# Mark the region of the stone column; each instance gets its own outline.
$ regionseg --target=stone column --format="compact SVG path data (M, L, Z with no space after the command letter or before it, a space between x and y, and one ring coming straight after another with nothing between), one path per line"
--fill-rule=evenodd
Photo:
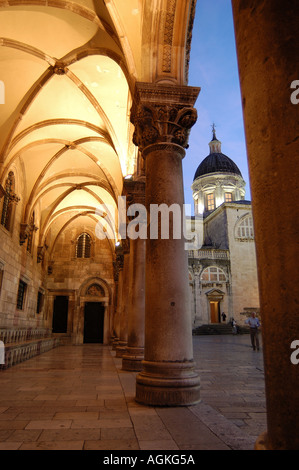
M115 265L115 276L117 276L117 296L116 307L113 324L113 336L114 336L112 344L114 351L116 348L119 340L120 334L120 319L122 303L123 283L123 270L124 260L123 253L120 247L117 251Z
M172 237L173 218L170 216L170 237L163 239L160 232L157 240L148 233L146 244L145 342L143 369L136 377L136 400L144 404L177 406L193 404L199 401L199 378L194 369L192 339L191 316L189 304L187 255L184 243L183 235L177 238ZM146 168L146 207L149 218L152 205L165 204L168 209L173 204L173 208L179 209L182 223L184 198L183 189L182 162L187 144L189 132L197 117L194 104L200 89L168 85L158 86L151 84L137 83L131 118L135 127L134 142L142 152Z
M298 237L299 230L298 203L299 198L298 131L299 105L294 82L299 80L298 59L299 42L298 27L298 0L291 0L286 3L276 0L252 0L246 1L232 0L233 8L242 97L250 176L260 292L267 412L267 433L261 436L255 447L273 450L297 450L299 446L299 364L291 359L293 342L299 340L299 325L298 306L299 302Z
M142 361L144 358L144 332L145 310L145 258L146 240L139 236L135 239L130 238L130 254L132 266L131 275L131 282L130 286L131 290L128 308L128 340L126 352L122 355L122 369L127 370L138 371L142 370ZM145 204L145 183L142 181L133 181L127 183L127 190L131 196L130 200L131 204Z
M126 350L128 335L128 311L130 276L130 259L129 240L122 240L122 245L124 262L123 267L122 291L122 295L120 301L120 315L119 322L120 320L119 340L116 347L116 357L122 357L122 356Z

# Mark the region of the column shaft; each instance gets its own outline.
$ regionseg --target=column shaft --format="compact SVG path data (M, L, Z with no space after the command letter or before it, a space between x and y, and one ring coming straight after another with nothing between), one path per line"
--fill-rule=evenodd
M121 357L126 350L128 335L128 312L129 292L130 270L130 252L126 252L124 255L123 280L122 292L122 296L120 300L120 325L119 340L116 347L116 357Z
M184 196L183 191L182 163L190 129L196 120L196 112L193 105L199 90L186 87L160 86L145 84L138 84L132 113L132 121L135 125L134 141L139 147L145 160L146 172L146 206L148 217L149 229L146 245L145 341L143 369L136 377L136 400L144 404L173 406L188 405L199 401L199 378L194 368L192 343L191 314L189 302L187 258L182 231L179 237L173 236L173 227L177 221L182 229ZM150 229L154 228L151 212L153 206L163 204L166 212L158 222L158 236L154 236ZM169 221L169 236L163 233L162 226ZM175 210L175 215L168 215L171 209Z
M298 246L299 218L296 210L299 198L299 167L296 159L298 155L298 127L299 105L290 95L295 91L290 87L294 80L299 80L298 67L296 63L299 47L298 22L299 9L297 0L291 0L286 3L276 0L252 0L248 1L232 0L242 96L250 175L260 293L268 426L267 433L258 440L257 447L278 450L299 449L299 365L291 362L292 342L299 339L299 320L298 313L299 293Z
M146 240L138 238L135 240L130 240L130 251L132 259L132 289L128 315L128 339L126 351L123 355L122 368L125 370L131 370L140 371L142 368L142 361L144 357L144 332L145 310L145 252Z

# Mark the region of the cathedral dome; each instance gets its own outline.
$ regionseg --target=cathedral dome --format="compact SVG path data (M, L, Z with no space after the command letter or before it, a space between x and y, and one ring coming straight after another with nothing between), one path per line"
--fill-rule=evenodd
M200 164L197 169L194 178L194 180L199 177L211 173L233 173L238 175L242 177L242 175L237 165L227 156L222 153L214 152L208 155Z
M196 214L203 214L204 217L208 215L223 203L229 203L244 200L245 194L245 182L238 167L229 157L222 153L221 148L221 142L216 138L215 127L213 124L213 135L212 139L209 143L210 153L199 165L195 173L192 188Z
M194 177L193 182L199 177L201 177L211 173L231 173L243 177L237 165L227 156L221 152L221 142L217 139L214 124L213 125L213 138L209 144L210 150L210 154L201 162L196 171Z

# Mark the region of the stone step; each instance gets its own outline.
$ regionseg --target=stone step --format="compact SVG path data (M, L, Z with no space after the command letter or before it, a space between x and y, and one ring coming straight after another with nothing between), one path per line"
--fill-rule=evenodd
M229 324L218 324L214 323L216 324L205 324L198 327L193 330L193 335L218 335L229 334L233 334L232 326ZM245 327L239 327L238 325L238 333L240 334L249 333L249 329Z

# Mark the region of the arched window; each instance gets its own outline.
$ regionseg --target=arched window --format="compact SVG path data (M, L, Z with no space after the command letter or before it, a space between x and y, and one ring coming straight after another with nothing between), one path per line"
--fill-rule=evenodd
M204 282L226 282L226 276L223 270L217 267L208 267L203 270L203 271L201 275L200 280Z
M14 173L10 171L6 180L4 191L3 203L2 207L1 220L1 224L8 230L10 230L12 225L13 207L13 202L18 202L18 198L16 196L14 192L15 188L15 184Z
M91 239L90 235L85 232L78 237L76 247L76 258L90 258L91 254Z
M235 236L240 239L253 239L254 235L253 220L251 215L246 215L248 216L243 217L236 227Z

